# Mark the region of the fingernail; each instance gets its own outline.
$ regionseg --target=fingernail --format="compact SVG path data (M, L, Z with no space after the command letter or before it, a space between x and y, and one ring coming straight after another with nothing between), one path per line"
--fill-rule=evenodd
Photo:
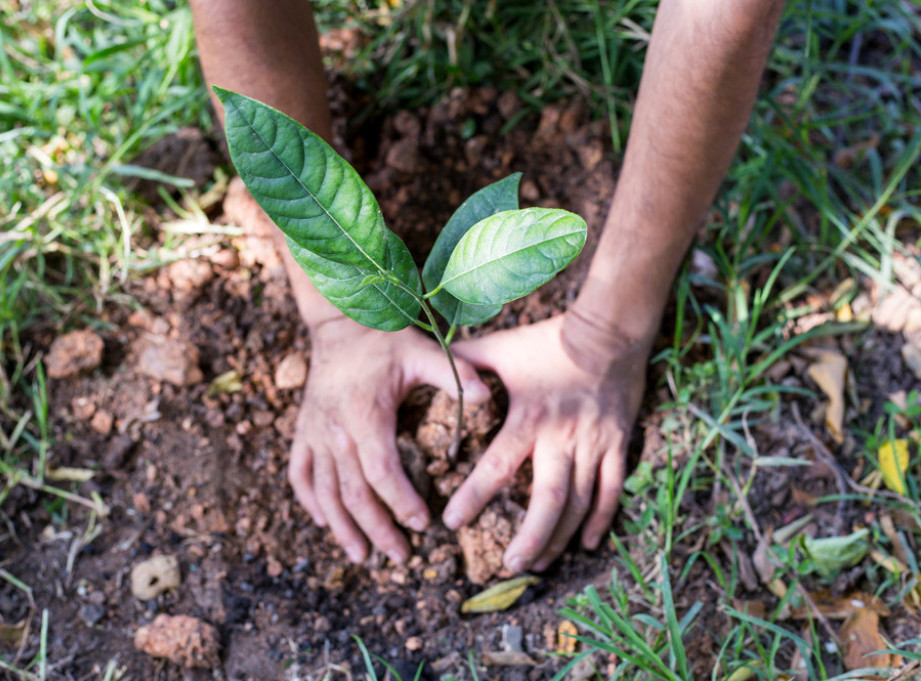
M364 558L364 553L363 548L359 545L353 545L345 547L345 550L350 560L354 563L359 563L363 562Z
M422 532L426 529L428 522L426 516L419 514L411 517L407 523L407 526L411 529L417 532Z
M448 529L455 530L462 525L463 520L461 516L456 512L452 512L444 515L444 523Z
M508 560L506 564L509 570L514 573L519 573L525 569L525 559L521 556L513 556Z
M404 562L408 557L402 552L398 550L392 550L387 553L388 557L393 563L400 564Z

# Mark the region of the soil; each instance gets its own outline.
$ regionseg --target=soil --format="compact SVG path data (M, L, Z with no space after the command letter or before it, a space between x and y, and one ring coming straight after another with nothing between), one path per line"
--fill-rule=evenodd
M464 677L468 649L493 662L488 679L548 679L566 661L557 656L560 607L590 584L604 591L611 578L612 546L588 554L574 545L512 609L497 614L461 615L460 603L503 575L494 560L527 504L527 471L491 505L464 540L436 523L427 533L410 535L415 557L400 567L375 554L362 566L351 565L326 531L315 526L294 499L286 480L287 453L310 359L310 340L296 313L282 268L264 235L234 238L196 237L184 245L195 257L128 284L131 306L109 305L82 344L103 351L49 382L54 443L48 465L94 471L74 492L87 499L98 493L109 511L104 519L77 504L64 504L19 485L3 504L0 565L32 586L31 596L0 580L0 611L5 622L32 622L21 649L7 659L29 660L37 651L39 613L48 609L49 679L98 678L112 659L131 678L184 679L341 678L361 676L363 664L355 635L409 679L420 662L426 662L423 680L451 673ZM458 90L430 108L398 113L356 130L338 130L379 201L388 224L423 259L439 227L469 193L514 171L523 171L522 204L569 208L585 217L591 232L587 252L550 285L511 305L477 334L539 320L563 311L578 289L614 187L617 167L602 123L592 122L580 102L546 109L505 134L498 133L521 105L512 94L487 90ZM400 409L398 440L416 484L427 490L434 516L502 423L505 399L496 379L494 402L468 415L464 448L456 464L443 457L454 415L451 400L431 389L418 389ZM756 477L753 510L762 527L783 525L806 513L809 499L837 491L835 474L817 465L802 479L797 469L765 469ZM709 673L728 623L702 560L675 587L679 612L704 602L698 634L687 644L699 676ZM880 331L869 340L891 350L862 355L856 366L879 386L868 399L879 406L894 389L919 388L900 363L897 336ZM630 458L663 466L662 395L651 390L636 429ZM132 594L132 567L158 554L177 558L181 584L144 601ZM814 440L785 417L759 427L756 436L764 452L813 457ZM705 522L727 495L723 489L689 492L681 511ZM192 651L157 659L134 647L139 629L144 640L178 640ZM737 542L750 555L756 538L741 536L707 548L719 563ZM814 522L850 526L858 507L848 505L843 517L832 507ZM216 222L234 222L239 212L232 193L210 215ZM191 163L181 140L163 145L168 163ZM642 507L634 504L618 520L617 533L641 517ZM757 580L742 574L752 598L766 598ZM38 347L50 349L56 337L48 331L32 339ZM216 146L184 132L211 159ZM815 404L803 402L803 419L819 432L811 413ZM644 547L626 539L632 555L642 561ZM334 104L342 115L349 99L339 90ZM686 559L696 547L678 546L674 559ZM892 635L912 620L889 620ZM789 364L788 375L802 377L802 367ZM605 670L610 660L597 656L593 663ZM885 358L886 367L872 365L868 357Z

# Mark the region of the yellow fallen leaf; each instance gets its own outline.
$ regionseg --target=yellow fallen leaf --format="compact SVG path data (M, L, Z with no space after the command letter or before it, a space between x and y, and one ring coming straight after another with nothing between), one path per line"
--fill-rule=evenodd
M529 586L540 582L539 578L531 576L524 576L501 582L485 590L461 604L461 613L484 613L505 610L515 603Z
M230 370L214 378L208 389L207 394L210 398L221 394L232 394L241 391L243 388L241 374L236 370Z
M557 631L557 652L561 654L570 654L575 653L578 641L575 637L578 635L578 631L574 623L568 620L564 620L559 625Z
M831 350L821 350L816 353L816 362L809 366L808 374L825 394L828 398L825 416L825 425L833 439L839 444L844 441L844 434L843 427L845 408L844 392L846 376L848 367L846 357L839 352Z
M898 439L894 441L887 441L879 448L878 453L879 466L883 476L883 480L888 488L897 493L904 495L906 491L904 477L909 465L909 458L908 441L904 439Z
M759 676L759 670L763 669L764 665L759 659L754 661L748 662L743 666L737 669L724 680L726 681L748 681Z

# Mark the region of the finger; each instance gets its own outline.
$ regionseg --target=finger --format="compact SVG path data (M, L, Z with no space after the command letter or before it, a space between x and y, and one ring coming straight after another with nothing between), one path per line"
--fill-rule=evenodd
M443 519L446 526L453 530L470 522L483 508L490 499L512 478L522 462L532 451L534 440L531 428L525 426L525 420L514 411L510 411L508 420L466 480L450 499L443 514Z
M313 469L313 452L304 442L295 437L291 450L288 471L288 477L296 499L308 512L317 526L326 528L327 522L314 492Z
M572 474L572 484L566 506L555 529L544 550L532 566L535 571L543 571L564 551L591 507L593 493L598 472L598 446L596 438L582 436L579 441Z
M527 569L545 549L560 520L569 498L572 469L572 444L557 431L538 437L534 450L534 470L531 496L524 522L505 552L504 563L510 571L517 573Z
M421 352L414 351L407 357L408 375L408 384L407 389L422 384L432 385L446 392L457 400L457 383L450 362L444 352L436 346ZM473 364L453 353L453 360L464 394L465 401L470 404L478 404L487 401L491 395L489 388L480 378Z
M626 442L621 441L606 454L600 466L594 504L582 532L582 545L589 550L593 550L598 547L603 536L609 529L617 509L623 489L626 461Z
M315 488L318 501L328 522L328 525L336 540L343 548L352 562L359 563L366 559L368 552L368 546L364 536L343 506L339 484L339 478L332 453L326 451L317 451L314 466L316 484Z
M337 449L337 470L341 502L355 522L376 547L382 551L395 563L403 563L409 557L409 546L406 539L393 522L392 518L365 479L363 469L356 452L354 443L343 433L336 433Z
M407 476L394 442L395 424L390 413L389 416L377 416L378 424L360 429L358 436L358 456L361 467L361 476L369 485L401 524L417 532L424 532L430 521L429 509Z

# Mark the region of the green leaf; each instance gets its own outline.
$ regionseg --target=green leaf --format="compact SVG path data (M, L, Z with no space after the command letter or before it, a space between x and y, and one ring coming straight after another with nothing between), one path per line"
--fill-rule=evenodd
M868 538L869 530L865 528L842 537L832 537L815 539L808 536L803 537L803 548L815 565L815 569L822 577L829 578L833 577L843 569L857 564L865 557L869 550Z
M522 173L515 173L483 188L471 195L454 213L441 231L423 267L422 277L427 289L434 290L441 279L451 254L464 234L479 221L496 213L518 208L518 189ZM431 297L431 305L453 326L469 326L483 323L501 311L501 305L471 305L463 303L443 289Z
M528 294L551 279L580 253L586 239L587 228L584 220L577 215L560 209L530 208L497 213L478 222L461 238L449 260L439 287L443 287L464 303L482 305L504 304Z
M290 240L319 257L337 263L366 269L370 272L384 268L389 230L385 226L377 201L354 169L321 138L286 115L256 100L216 87L215 92L225 107L225 132L232 161L253 197Z
M298 245L288 238L288 244L293 256L308 275L315 288L348 317L366 326L385 331L396 331L409 326L418 318L420 307L418 300L407 291L378 273L325 259ZM388 246L384 260L385 270L391 273L419 296L423 295L418 272L407 248L400 238L388 230Z

